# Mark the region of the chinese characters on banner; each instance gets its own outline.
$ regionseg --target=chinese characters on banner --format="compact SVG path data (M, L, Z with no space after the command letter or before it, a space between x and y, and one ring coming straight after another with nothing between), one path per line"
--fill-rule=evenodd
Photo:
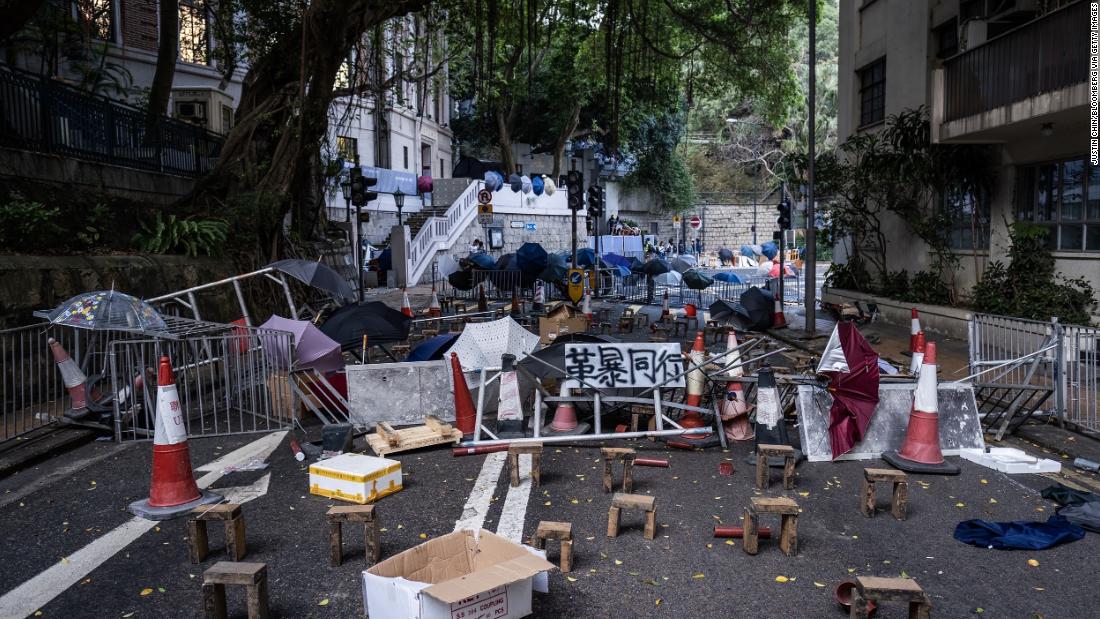
M567 344L565 351L565 371L568 377L601 388L614 388L681 387L685 385L685 377L679 376L685 368L680 345L676 343L622 343L618 344Z

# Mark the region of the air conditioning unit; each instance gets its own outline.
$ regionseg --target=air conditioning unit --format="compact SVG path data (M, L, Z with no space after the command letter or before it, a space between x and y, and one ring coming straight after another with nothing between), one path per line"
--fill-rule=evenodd
M212 88L204 89L173 89L171 98L173 115L180 120L194 124L213 132L223 134L228 133L232 121L233 99L222 91Z
M960 28L959 44L960 50L967 50L982 44L988 39L988 23L984 20L972 19L962 24Z

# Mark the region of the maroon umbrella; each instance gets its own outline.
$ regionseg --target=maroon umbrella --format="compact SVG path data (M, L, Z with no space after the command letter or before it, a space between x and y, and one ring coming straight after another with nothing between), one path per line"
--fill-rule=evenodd
M830 412L829 436L834 459L851 450L863 437L879 399L879 383L878 354L873 350L852 323L840 323L835 328L817 371L829 377L828 391L834 397Z

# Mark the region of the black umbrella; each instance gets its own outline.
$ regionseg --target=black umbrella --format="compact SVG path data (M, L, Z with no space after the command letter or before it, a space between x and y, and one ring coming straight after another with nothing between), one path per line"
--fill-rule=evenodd
M754 285L740 295L740 305L747 319L746 326L747 330L763 331L772 327L775 298L771 293Z
M291 276L308 285L330 293L336 300L350 300L355 298L355 294L345 280L333 269L318 261L294 259L288 259L275 262L267 266Z
M452 273L447 276L448 282L456 289L464 291L468 291L472 289L474 285L472 270L461 270Z
M722 299L718 299L711 304L708 309L710 315L712 319L720 321L727 321L739 310L739 304Z
M518 364L538 379L557 378L565 378L565 360L564 356L566 343L616 343L621 341L613 337L586 333L572 333L559 336L552 344L529 355L537 358L545 363L526 357Z
M632 272L637 273L644 273L644 262L635 257L630 257L630 263L628 267Z
M564 279L568 269L565 257L559 254L549 254L547 261L547 267L539 274L538 278L547 282L558 282Z
M495 270L489 272L488 277L492 284L498 289L505 290L509 290L520 283L522 273L518 267L516 255L512 253L502 255L497 261Z
M388 271L392 270L392 253L391 248L387 247L379 253L377 258L378 262L378 268L382 271Z
M730 249L726 248L721 248L718 252L718 256L722 261L727 262L731 261L734 257L733 253Z
M522 245L515 254L517 262L518 268L526 273L530 273L537 276L543 270L548 266L548 253L539 243L527 242Z
M671 270L670 264L664 260L655 258L646 262L643 266L641 272L651 276L655 276L667 273Z
M319 327L323 333L339 343L344 350L357 349L361 344L363 335L367 335L369 345L383 343L404 341L408 338L412 319L382 302L374 301L369 303L346 305L335 312Z
M691 269L683 273L683 283L689 288L695 290L701 290L706 288L712 284L714 280L710 277L694 269Z

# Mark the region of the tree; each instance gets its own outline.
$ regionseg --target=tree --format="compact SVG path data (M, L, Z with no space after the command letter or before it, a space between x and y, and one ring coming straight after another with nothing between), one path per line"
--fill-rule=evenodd
M155 72L149 93L146 111L146 136L154 135L161 117L167 113L168 104L174 78L175 68L178 57L179 21L179 9L178 0L159 0L158 14L159 39Z

